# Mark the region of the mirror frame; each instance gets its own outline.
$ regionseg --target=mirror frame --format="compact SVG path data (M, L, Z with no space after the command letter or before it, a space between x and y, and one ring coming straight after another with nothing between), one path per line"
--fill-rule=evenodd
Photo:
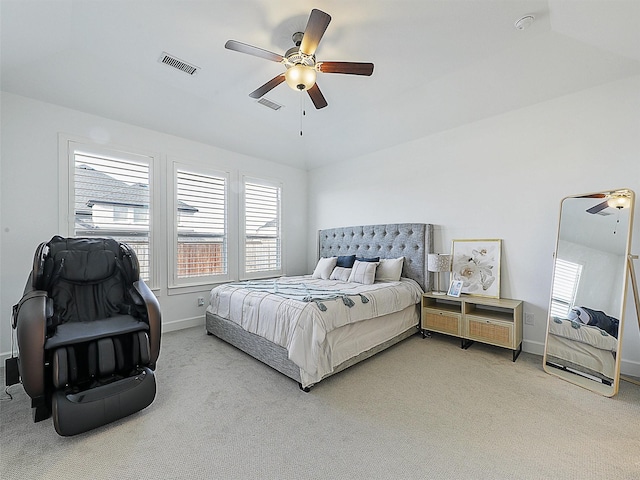
M635 194L633 190L626 188L563 197L560 203L560 213L558 219L557 235L555 249L553 255L553 266L547 316L547 325L545 335L545 344L543 358L543 368L545 372L582 387L608 397L616 395L619 389L622 341L627 301L630 270L629 263L632 236L635 201ZM612 385L606 384L571 371L548 365L547 360L550 329L552 319L551 312L553 292L553 284L555 276L562 221L563 208L565 200L581 198L595 198L599 195L603 195L603 201L617 193L623 193L629 196L630 200L629 211L629 220L623 264L622 295L619 322L614 374Z

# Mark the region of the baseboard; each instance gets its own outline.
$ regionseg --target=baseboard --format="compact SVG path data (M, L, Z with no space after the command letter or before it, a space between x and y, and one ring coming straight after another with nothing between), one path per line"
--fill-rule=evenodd
M544 350L545 344L542 342L526 340L523 340L522 348L524 352L533 354L541 356L544 354Z
M11 353L9 352L4 352L0 353L0 384L4 385L5 379L5 363L7 359L11 357Z
M636 377L640 377L640 362L630 361L624 359L624 357L621 361L621 374Z
M162 323L162 329L163 333L194 327L199 326L205 327L205 319L204 315L195 317L176 320Z

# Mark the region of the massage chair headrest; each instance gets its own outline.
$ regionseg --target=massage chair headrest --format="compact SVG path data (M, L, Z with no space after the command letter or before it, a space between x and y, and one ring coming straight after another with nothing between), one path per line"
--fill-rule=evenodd
M114 275L118 269L123 270L126 283L132 283L139 279L139 265L134 252L126 245L109 238L64 238L56 235L49 243L39 245L34 258L33 285L35 289L48 290L53 279L61 279L74 283L98 283Z

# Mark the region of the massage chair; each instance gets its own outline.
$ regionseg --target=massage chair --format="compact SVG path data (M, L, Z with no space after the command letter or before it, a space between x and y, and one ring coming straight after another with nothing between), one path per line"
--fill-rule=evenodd
M35 253L33 267L20 302L13 309L12 327L17 330L18 368L23 388L31 399L34 421L38 422L52 416L55 430L62 436L70 436L90 430L139 411L152 403L156 393L155 368L160 349L161 329L161 313L157 299L139 275L139 264L134 251L127 245L108 238L64 238L55 235L48 243L41 243Z

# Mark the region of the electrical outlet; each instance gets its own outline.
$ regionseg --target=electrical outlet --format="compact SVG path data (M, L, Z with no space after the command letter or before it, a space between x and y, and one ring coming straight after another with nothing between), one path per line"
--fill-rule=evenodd
M528 325L534 325L534 314L532 313L525 313L524 323Z
M204 306L204 297L198 297L197 300L197 306Z

